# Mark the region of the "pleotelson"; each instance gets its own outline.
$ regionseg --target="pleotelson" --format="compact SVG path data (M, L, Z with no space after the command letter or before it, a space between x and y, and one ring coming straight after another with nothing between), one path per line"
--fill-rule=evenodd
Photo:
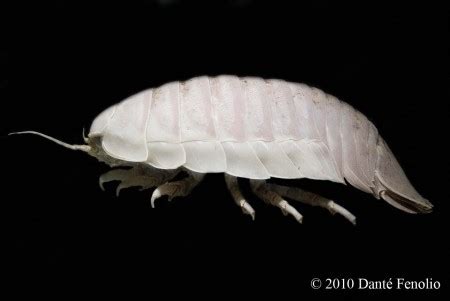
M375 128L365 117L350 106L319 90L302 84L290 83L280 80L266 80L258 78L239 78L235 76L220 76L216 77L198 77L182 82L169 83L158 88L147 90L125 100L101 114L92 124L90 135L102 136L102 147L111 156L127 161L144 162L161 169L173 169L183 166L196 172L225 172L235 176L255 179L280 178L308 178L329 180L343 183L345 178L360 189L367 191L373 178L371 173L375 168L377 158L375 153L378 134Z

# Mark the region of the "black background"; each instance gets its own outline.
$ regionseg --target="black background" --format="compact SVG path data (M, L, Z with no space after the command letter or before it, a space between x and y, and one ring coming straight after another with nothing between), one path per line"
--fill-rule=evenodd
M448 285L448 227L444 222L447 211L449 176L448 143L448 26L446 9L433 4L365 2L341 4L336 1L170 1L148 1L95 3L75 1L27 3L18 0L13 6L0 5L3 35L0 54L2 114L2 216L7 234L5 263L14 268L5 271L17 294L42 292L56 294L61 287L64 295L97 293L142 292L150 299L161 293L168 297L180 294L184 298L204 296L233 298L267 296L285 297L292 292L295 301L308 293L314 296L356 293L352 291L311 290L311 278L362 277L375 280L403 277L413 281L432 278L441 282L443 292ZM397 157L414 186L436 206L430 215L409 215L350 187L324 182L301 180L292 183L337 200L357 216L358 225L354 227L341 217L330 215L326 210L295 204L304 217L303 226L250 195L246 183L244 189L256 213L256 222L244 216L230 198L221 175L210 175L189 197L172 201L158 200L156 209L149 209L150 191L125 190L119 198L115 198L113 184L103 193L98 186L98 176L109 168L82 153L72 152L34 136L6 137L7 132L34 129L72 143L81 143L82 130L105 108L136 92L168 82L204 75L229 74L248 75L302 82L318 87L353 105L373 121ZM428 297L432 292L414 292Z

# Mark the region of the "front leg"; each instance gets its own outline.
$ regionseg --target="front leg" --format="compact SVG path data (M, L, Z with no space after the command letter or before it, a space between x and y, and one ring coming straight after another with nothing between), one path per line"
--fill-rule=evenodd
M115 181L120 181L120 182L116 189L116 195L118 196L121 190L122 189L130 187L141 187L141 190L151 188L161 184L173 178L178 174L179 170L160 170L147 165L140 165L135 166L130 169L114 169L107 172L101 175L99 179L99 184L102 190L104 190L103 184L108 182Z
M154 202L162 196L167 195L170 202L174 197L180 197L189 195L192 190L203 180L205 174L203 174L191 171L187 171L189 176L181 180L172 182L168 182L157 187L154 191L151 197L151 205L153 209L155 207Z

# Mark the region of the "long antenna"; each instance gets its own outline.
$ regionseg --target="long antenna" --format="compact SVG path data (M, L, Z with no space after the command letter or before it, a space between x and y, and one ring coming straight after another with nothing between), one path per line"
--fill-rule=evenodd
M64 142L52 137L39 132L33 131L22 131L20 132L16 132L10 133L7 135L26 134L30 134L37 135L52 141L64 147L68 148L72 150L80 150L85 152L89 152L92 148L88 145L72 145Z

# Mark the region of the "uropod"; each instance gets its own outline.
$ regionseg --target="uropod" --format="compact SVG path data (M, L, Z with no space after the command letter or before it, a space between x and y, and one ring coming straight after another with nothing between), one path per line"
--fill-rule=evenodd
M338 213L355 224L355 215L333 201L313 193L298 188L266 183L269 178L294 179L305 178L331 181L351 185L408 213L428 213L434 206L414 189L393 154L372 123L362 114L346 103L318 89L302 84L273 79L267 80L259 78L223 75L215 77L202 76L179 82L173 82L138 93L103 111L93 122L84 145L71 145L35 131L16 132L11 134L27 133L39 135L73 150L81 150L115 168L100 176L99 182L102 189L105 182L119 181L116 194L122 189L135 186L145 189L156 187L151 196L151 207L159 197L166 196L170 199L188 195L201 181L206 173L223 173L226 184L236 204L254 219L255 211L242 194L237 181L237 177L249 179L252 191L262 200L281 209L283 213L293 216L297 221L302 222L303 217L286 199L326 208L333 213ZM187 176L179 180L173 180L182 170Z

